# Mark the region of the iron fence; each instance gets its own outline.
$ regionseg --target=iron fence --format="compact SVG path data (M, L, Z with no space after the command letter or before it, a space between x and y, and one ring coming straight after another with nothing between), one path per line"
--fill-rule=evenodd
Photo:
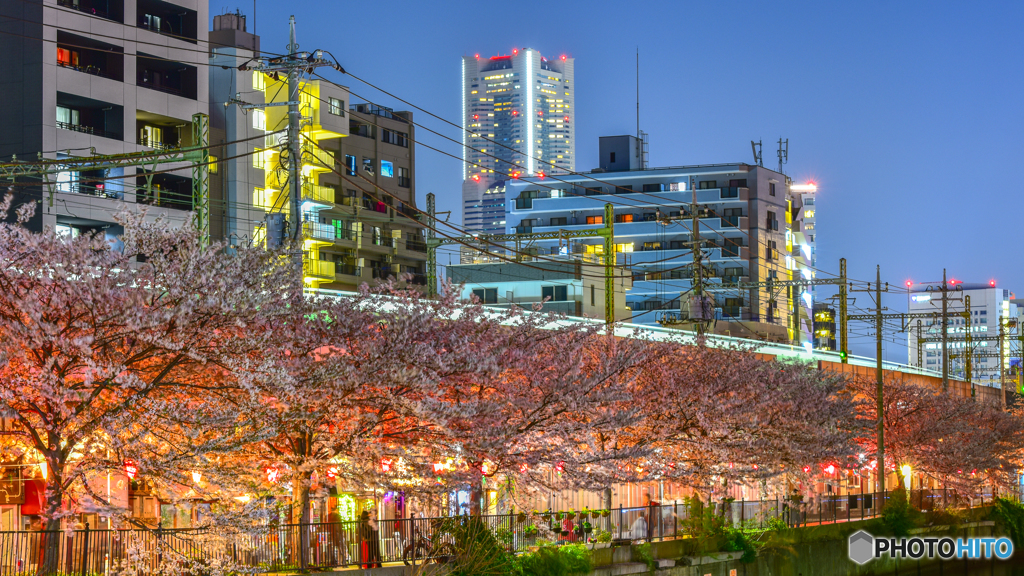
M376 529L364 521L270 525L253 532L213 532L205 528L169 529L85 530L0 532L0 576L31 574L91 575L108 573L120 563L155 570L164 562L226 563L255 572L274 572L306 568L371 567L386 563L444 562L457 553L458 534L471 519L467 516L429 518L387 519L376 521ZM596 511L524 512L479 516L480 526L486 527L503 547L513 553L525 551L542 539L559 544L595 541L649 541L684 537L696 524L714 521L724 525L768 528L782 525L793 527L858 520L878 516L892 493L825 495L806 500L798 496L756 500L693 501ZM983 506L993 500L991 492L965 498L951 491L921 489L908 492L910 505L922 511Z

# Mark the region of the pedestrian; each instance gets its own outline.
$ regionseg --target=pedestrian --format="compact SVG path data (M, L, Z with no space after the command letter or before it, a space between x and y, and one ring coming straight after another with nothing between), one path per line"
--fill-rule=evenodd
M630 531L631 539L637 540L647 538L648 526L645 516L645 511L640 510L637 518L631 526Z
M648 509L647 516L650 520L648 527L649 532L644 536L649 540L654 534L660 526L661 516L659 508L660 508L660 503L652 498L649 492L644 494L644 506ZM653 524L656 522L660 523L658 527Z
M368 525L369 529L368 533L370 537L369 546L369 562L371 568L376 567L378 568L382 566L381 559L379 531L379 527L377 521L377 511L374 509L369 511Z

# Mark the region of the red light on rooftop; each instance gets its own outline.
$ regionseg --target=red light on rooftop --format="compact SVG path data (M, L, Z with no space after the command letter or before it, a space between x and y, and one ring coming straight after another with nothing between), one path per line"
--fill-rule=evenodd
M991 287L995 287L996 286L996 282L994 279L992 281L991 279L989 283Z
M518 55L518 49L513 49L513 55Z
M565 116L564 119L565 122L568 122L569 121L569 117L567 116Z
M566 61L567 59L566 55L562 55L561 58L562 61Z
M538 173L538 177L541 179L544 179L545 177L545 175L543 171L539 171Z
M480 55L479 54L475 54L475 58L478 59L480 58Z
M471 178L475 181L478 182L480 181L480 177L478 174L474 174Z
M912 287L913 283L911 280L909 280L905 283L908 288Z

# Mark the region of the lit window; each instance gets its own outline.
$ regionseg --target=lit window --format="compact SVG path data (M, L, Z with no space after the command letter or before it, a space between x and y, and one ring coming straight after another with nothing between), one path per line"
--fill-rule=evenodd
M586 216L586 224L603 224L603 216Z
M393 162L381 160L381 176L388 177L393 177L394 173Z
M253 128L259 130L266 130L266 114L264 110L257 109L253 109Z
M253 86L254 90L265 91L266 87L265 77L262 72L258 71L253 71Z
M329 110L330 114L341 116L344 116L344 109L345 105L343 100L331 97L327 100L329 100Z
M255 148L253 155L253 166L257 168L264 168L263 157L263 151L259 148Z

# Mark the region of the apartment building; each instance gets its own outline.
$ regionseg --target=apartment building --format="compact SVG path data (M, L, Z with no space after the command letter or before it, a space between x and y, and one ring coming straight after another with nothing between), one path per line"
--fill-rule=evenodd
M0 93L4 93L4 106L0 107L0 159L34 161L40 158L54 160L152 151L192 145L204 128L208 106L208 77L205 67L207 4L205 0L15 0L0 3L0 48L6 56L0 66ZM150 217L163 217L178 223L191 218L194 179L188 161L155 166L136 161L98 165L94 170L80 164L45 179L22 177L17 183L18 203L35 202L38 209L28 227L38 230L48 225L70 235L100 231L112 238L121 232L112 217L126 205L147 205Z
M966 283L951 279L947 299L947 361L950 378L966 379L967 359L971 360L972 381L976 384L999 387L1003 374L1009 379L1011 367L1020 356L1019 348L1013 341L1018 329L1005 327L1018 321L1020 311L1013 292L997 287L995 281L988 283ZM930 370L941 371L943 363L942 336L942 296L941 283L911 283L908 308L910 313L932 313L935 317L928 319L912 320L907 332L909 364ZM966 317L966 301L970 296L970 317ZM1000 325L1005 333L1014 335L1000 339ZM970 347L967 341L968 332L971 336Z
M786 176L768 168L740 163L643 169L638 159L642 143L633 136L603 137L600 142L600 168L583 174L553 178L525 177L506 182L506 232L513 233L587 229L604 226L604 204L613 204L616 264L632 270L633 284L626 297L634 323L651 324L667 322L687 313L686 303L693 287L693 257L688 244L694 237L691 232L692 210L697 210L704 249L705 289L715 298L715 332L803 345L812 339L813 295L809 288L786 288L776 295L763 288L724 288L720 284L814 278L814 245L804 223L814 195L810 187L798 192L790 190L794 183ZM602 254L602 238L569 241L537 241L529 249L539 256L564 253Z

